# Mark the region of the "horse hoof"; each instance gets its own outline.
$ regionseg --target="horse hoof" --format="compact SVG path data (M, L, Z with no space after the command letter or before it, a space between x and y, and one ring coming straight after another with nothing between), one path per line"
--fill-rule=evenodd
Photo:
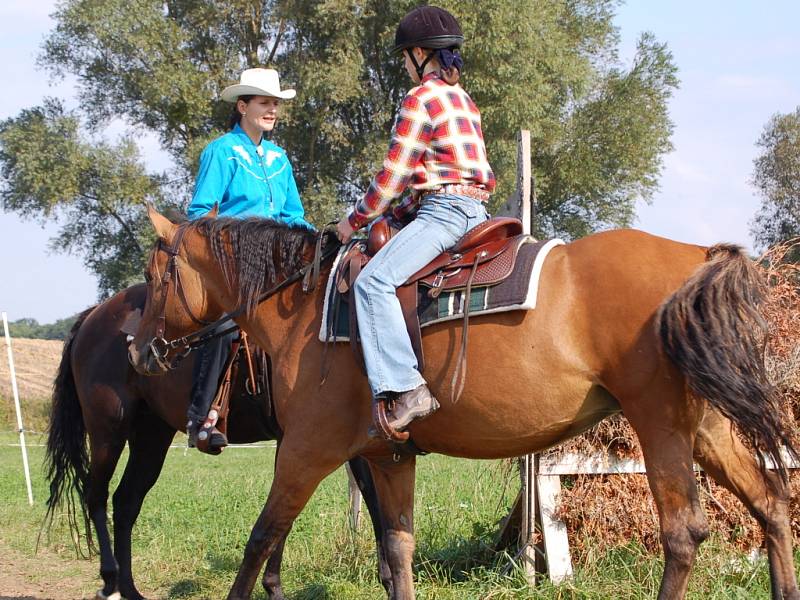
M104 594L102 588L96 592L96 600L122 600L122 595L118 592L114 592L109 595Z

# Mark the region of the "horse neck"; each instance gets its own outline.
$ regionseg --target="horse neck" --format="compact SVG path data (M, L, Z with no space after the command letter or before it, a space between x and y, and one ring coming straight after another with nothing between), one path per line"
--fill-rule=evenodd
M234 311L238 306L237 299L230 289L222 267L215 258L211 248L211 240L195 231L190 230L187 235L185 244L186 252L185 259L189 266L197 272L202 280L206 298L207 310L210 318L215 318L221 314Z
M322 269L319 283L311 293L302 292L302 284L298 281L261 303L252 316L246 316L237 320L240 324L275 361L280 359L282 354L296 352L314 342L317 338L322 302L325 292L325 283L331 267Z

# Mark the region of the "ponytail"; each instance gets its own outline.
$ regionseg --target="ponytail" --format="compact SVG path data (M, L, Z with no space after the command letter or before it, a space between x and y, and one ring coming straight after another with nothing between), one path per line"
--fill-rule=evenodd
M440 66L440 73L443 80L450 85L454 85L458 83L463 65L463 60L456 46L444 49L437 49L435 52L435 57Z

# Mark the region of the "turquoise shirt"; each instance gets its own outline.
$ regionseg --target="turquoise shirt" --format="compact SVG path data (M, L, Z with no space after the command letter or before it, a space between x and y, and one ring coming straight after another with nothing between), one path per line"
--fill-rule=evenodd
M273 143L263 138L259 145L254 144L238 123L234 129L211 142L202 152L193 196L187 210L190 220L202 217L218 203L220 216L241 217L264 217L290 224L314 228L304 218L304 211L293 175L292 168L284 150Z

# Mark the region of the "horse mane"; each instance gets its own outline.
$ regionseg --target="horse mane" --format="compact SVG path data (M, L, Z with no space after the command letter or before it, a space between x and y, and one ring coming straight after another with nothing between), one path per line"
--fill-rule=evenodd
M229 289L234 292L240 305L244 304L249 314L256 307L259 296L277 282L279 277L293 274L304 265L303 249L314 242L317 234L305 227L297 225L289 225L274 220L261 218L248 218L244 219L225 217L221 218L202 218L183 225L209 238L214 257L222 269Z

